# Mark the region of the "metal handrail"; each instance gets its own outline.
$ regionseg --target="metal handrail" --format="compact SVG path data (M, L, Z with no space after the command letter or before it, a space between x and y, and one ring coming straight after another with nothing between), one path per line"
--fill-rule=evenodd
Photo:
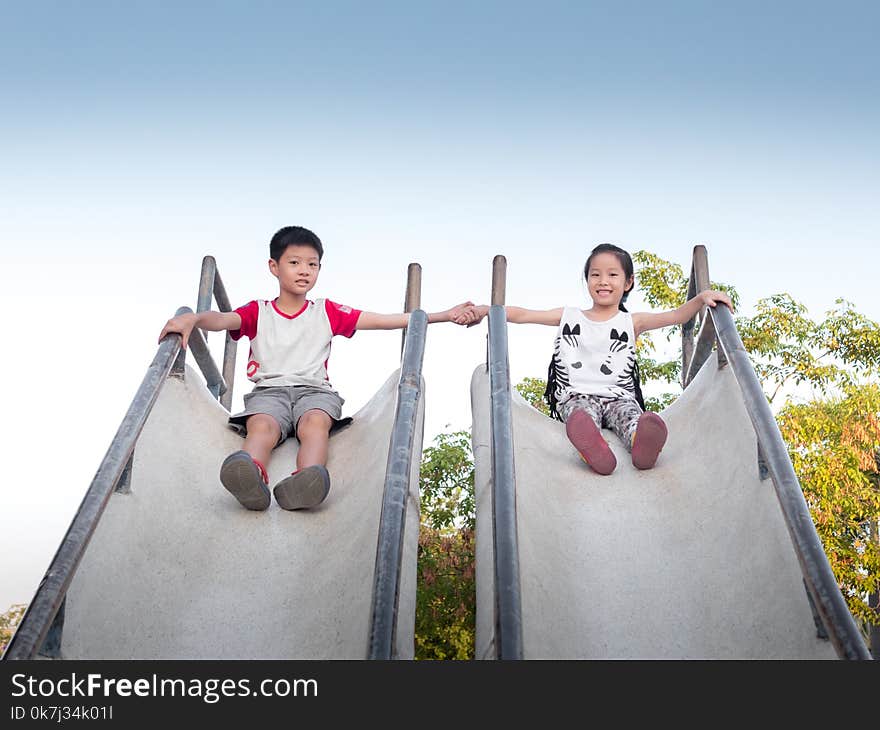
M3 659L34 659L41 647L64 600L73 577L107 504L129 461L138 438L166 379L174 364L180 350L181 336L174 334L164 338L95 475L47 571L3 655ZM185 306L177 310L177 315L193 311Z
M196 312L207 311L211 309L212 295L220 312L232 312L230 301L213 256L208 255L203 258L197 302ZM226 330L225 337L222 377L218 374L207 381L207 387L212 394L227 410L231 410L232 394L232 388L234 379L237 348L237 342L232 339L230 332ZM199 362L204 374L206 366Z
M424 310L417 309L411 313L408 325L398 390L398 396L387 461L377 545L371 612L371 627L368 650L368 659L397 659L395 646L406 512L409 490L418 406L421 395L421 378L428 320Z
M492 484L495 608L495 644L496 658L502 660L514 660L523 658L521 593L516 508L516 485L514 463L511 384L509 366L506 311L504 305L506 290L506 258L498 254L493 260L492 303L489 309L487 366L489 371L490 391L490 420L492 447Z
M495 564L495 613L496 655L498 659L523 659L521 598L516 511L516 486L514 464L513 436L506 314L504 305L491 305L489 312L489 370L491 401L492 475L493 533Z
M421 285L421 268L420 264L414 262L409 264L407 272L407 282L404 301L404 312L409 314L420 307ZM407 328L403 328L401 336L401 359L403 356L407 333Z
M691 357L683 358L683 381L686 386L711 352L711 339L715 339L741 390L745 407L757 436L759 450L769 472L800 567L812 606L818 615L838 656L843 659L870 660L871 656L837 583L814 524L779 428L736 327L732 312L725 306L706 307L709 317L704 314L700 342ZM705 246L696 246L688 291L688 298L710 287Z

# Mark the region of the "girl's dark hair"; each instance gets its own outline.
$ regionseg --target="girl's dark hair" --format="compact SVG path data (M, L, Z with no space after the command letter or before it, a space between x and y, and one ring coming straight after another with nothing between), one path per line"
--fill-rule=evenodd
M590 264L593 257L602 253L611 253L617 257L624 271L625 277L629 281L634 275L634 265L630 254L623 249L612 244L604 243L595 247L591 252L586 261L583 274L588 283ZM543 395L548 404L551 417L561 421L562 419L557 410L556 391L557 386L556 379L556 372L552 358L548 369L547 386ZM637 359L633 369L633 381L636 399L642 409L646 411L640 384L640 376ZM619 304L619 309L625 312L629 311L623 305L634 285L629 289L625 291Z

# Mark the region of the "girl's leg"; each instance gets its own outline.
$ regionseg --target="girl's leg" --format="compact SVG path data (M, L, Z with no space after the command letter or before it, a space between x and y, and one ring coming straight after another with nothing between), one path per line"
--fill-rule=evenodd
M595 472L605 475L612 473L616 466L616 458L601 433L599 425L601 421L601 406L596 399L588 396L578 396L561 405L560 414L565 421L567 436L582 458Z
M615 399L608 402L605 409L605 421L617 434L631 452L632 464L639 469L649 469L654 466L667 438L667 428L660 416L650 411L643 412L637 403L630 399Z
M627 449L631 451L633 439L636 432L639 419L643 413L641 408L636 401L630 398L603 398L603 423L617 434Z

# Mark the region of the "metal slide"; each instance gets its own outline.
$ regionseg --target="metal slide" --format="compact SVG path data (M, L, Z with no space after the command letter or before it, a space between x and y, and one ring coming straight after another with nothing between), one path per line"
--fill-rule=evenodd
M288 512L274 502L266 512L247 511L219 484L218 473L224 457L241 446L241 437L227 426L228 410L217 400L227 389L199 331L193 333L190 347L200 365L208 363L207 388L182 358L179 335L166 336L105 458L3 658L124 659L404 659L413 657L418 526L418 480L424 419L422 365L428 317L421 309L414 309L407 331L402 363L347 426L332 435L328 467L333 483L327 501L315 510ZM269 468L270 484L284 477L295 465L296 441L291 438L274 452Z
M506 315L493 290L493 305L490 309L488 363L477 367L472 377L473 443L476 471L477 616L476 651L477 659L835 659L870 659L870 655L830 570L779 432L726 306L704 318L700 340L685 347L685 391L662 415L669 428L669 439L654 469L642 472L633 468L627 451L611 431L603 431L619 463L611 476L595 475L580 459L567 440L564 425L541 414L509 386ZM696 247L690 294L709 287L704 249Z

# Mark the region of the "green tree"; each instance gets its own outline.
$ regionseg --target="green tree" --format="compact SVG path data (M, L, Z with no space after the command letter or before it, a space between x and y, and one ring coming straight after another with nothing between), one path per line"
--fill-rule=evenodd
M549 416L549 406L547 402L544 398L544 393L546 389L546 381L539 378L527 377L514 386L527 402L545 415Z
M880 545L878 541L878 519L880 512L880 386L870 384L862 386L847 386L840 396L803 403L789 403L780 412L778 419L781 432L788 446L793 465L801 483L817 530L852 613L861 623L866 634L880 623L877 595L880 590Z
M26 610L28 604L13 604L2 614L0 614L0 653L4 652L8 643L12 637Z
M475 608L474 531L475 526L474 471L470 435L466 430L439 434L434 440L434 444L424 450L420 469L421 517L418 557L418 581L415 629L415 659L474 659Z

